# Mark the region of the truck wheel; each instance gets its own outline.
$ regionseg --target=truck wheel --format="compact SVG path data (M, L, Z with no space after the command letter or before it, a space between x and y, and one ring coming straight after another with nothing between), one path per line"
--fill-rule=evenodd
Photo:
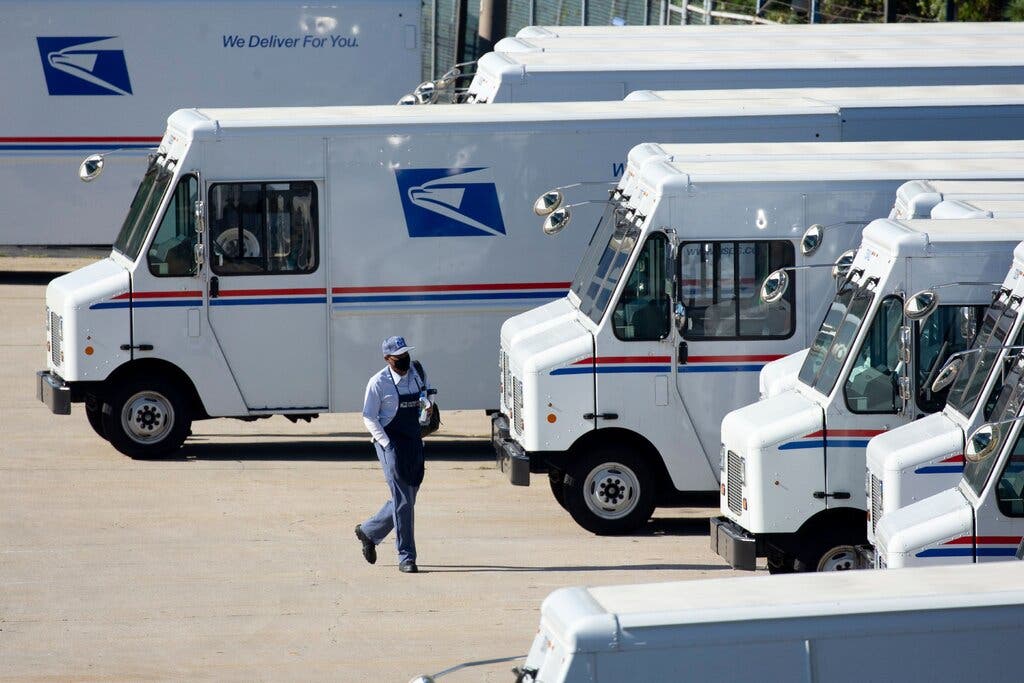
M564 484L564 506L578 524L585 529L599 535L625 534L635 530L649 519L655 507L655 484L649 468L643 460L631 454L611 449L602 449L581 458L570 466Z
M859 556L855 547L851 545L836 545L826 550L821 556L817 564L816 571L820 572L853 570L861 568L859 564Z
M88 422L98 436L106 440L107 439L102 420L102 402L94 396L88 396L84 404L86 415Z
M112 445L119 451L133 458L158 458L168 455L179 448L189 433L191 424L191 417L184 394L176 384L163 378L131 378L119 385L104 404L102 417L104 431Z
M548 473L549 482L552 494L557 503L564 509L566 507L564 494L565 488L565 473L561 470L551 469Z

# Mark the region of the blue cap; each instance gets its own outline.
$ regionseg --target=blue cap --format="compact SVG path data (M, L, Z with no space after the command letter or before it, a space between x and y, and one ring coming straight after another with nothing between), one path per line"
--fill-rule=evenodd
M382 344L382 352L384 356L399 356L416 348L408 345L404 337L400 336L393 336L384 340Z

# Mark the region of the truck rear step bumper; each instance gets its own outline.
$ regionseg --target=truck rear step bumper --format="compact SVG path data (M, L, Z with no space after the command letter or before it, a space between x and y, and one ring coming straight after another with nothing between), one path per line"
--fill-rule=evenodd
M728 562L735 569L753 571L756 567L756 538L727 518L723 517L715 517L710 519L710 543L711 549Z

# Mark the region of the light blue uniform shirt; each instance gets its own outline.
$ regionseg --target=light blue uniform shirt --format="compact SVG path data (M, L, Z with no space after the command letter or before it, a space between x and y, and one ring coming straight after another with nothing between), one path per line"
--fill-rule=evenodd
M421 390L426 391L433 387L422 379L412 365L404 377L392 371L390 366L385 366L382 370L371 377L366 388L363 411L363 421L374 440L386 449L391 442L383 428L396 417L399 406L399 394L418 394Z

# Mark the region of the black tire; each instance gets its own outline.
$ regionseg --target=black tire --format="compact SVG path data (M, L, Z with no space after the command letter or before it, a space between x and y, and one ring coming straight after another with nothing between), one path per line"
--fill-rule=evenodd
M801 544L802 548L793 564L796 572L838 571L853 570L862 568L858 563L859 556L855 546L866 543L866 528L845 528L840 523L828 532L821 532L806 542Z
M617 535L633 532L649 519L655 507L655 481L649 465L640 457L623 449L601 448L580 457L570 464L566 474L564 486L564 507L581 527L597 535Z
M89 424L97 435L106 440L107 438L103 425L102 414L102 402L94 396L88 396L84 404L86 416Z
M134 458L156 458L165 457L177 450L190 432L191 416L188 403L182 390L177 384L162 377L147 378L133 378L125 380L114 389L103 404L102 422L104 431L112 445L120 452Z
M557 503L564 509L566 508L565 499L565 473L561 470L552 469L547 473L552 494Z

